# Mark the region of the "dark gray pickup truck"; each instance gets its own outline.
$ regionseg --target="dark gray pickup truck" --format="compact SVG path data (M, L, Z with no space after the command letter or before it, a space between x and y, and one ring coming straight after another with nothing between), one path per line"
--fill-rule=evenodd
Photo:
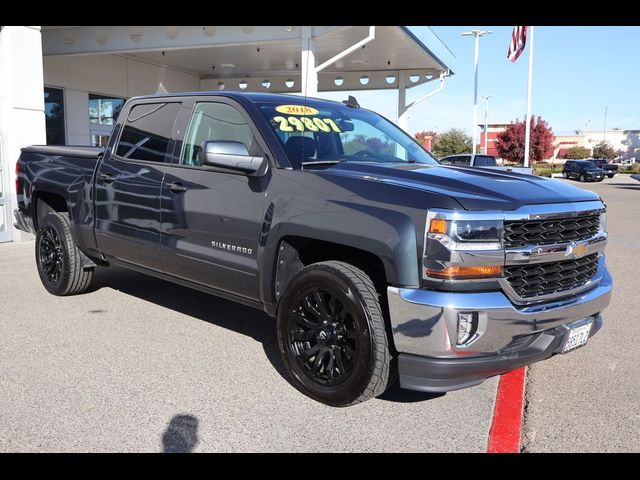
M603 253L607 240L605 206L597 195L559 181L496 170L441 165L409 136L380 115L359 107L355 99L339 103L291 96L236 92L203 92L133 98L125 104L106 148L33 146L23 149L18 164L16 227L36 234L35 253L39 275L46 289L56 295L80 294L89 288L95 268L119 265L258 308L277 318L279 346L293 384L306 395L332 406L347 406L381 395L398 376L402 388L441 392L477 385L487 378L582 346L602 325L601 311L609 304L612 284Z

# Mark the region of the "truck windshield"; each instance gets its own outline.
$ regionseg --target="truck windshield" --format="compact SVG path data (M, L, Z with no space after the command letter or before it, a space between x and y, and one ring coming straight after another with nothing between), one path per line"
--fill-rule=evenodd
M379 115L367 110L334 104L318 104L314 102L313 106L296 105L293 100L289 106L276 103L259 103L260 110L279 139L293 167L298 168L344 162L413 163L438 165L438 161L428 152L396 126Z

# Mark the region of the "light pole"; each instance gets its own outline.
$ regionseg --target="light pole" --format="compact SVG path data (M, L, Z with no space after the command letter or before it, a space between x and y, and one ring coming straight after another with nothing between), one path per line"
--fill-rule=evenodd
M462 32L462 36L475 36L475 46L474 69L475 70L474 77L474 95L473 118L472 132L473 144L473 154L476 154L476 133L477 111L478 70L479 41L479 37L494 33L491 31L472 30L468 32Z
M485 112L484 133L485 133L484 144L485 148L484 149L484 154L487 155L488 153L488 131L489 99L493 96L489 95L486 95L488 96L483 96L481 97L485 99Z
M606 135L606 121L608 106L605 107L604 115L603 132L603 142L605 141Z

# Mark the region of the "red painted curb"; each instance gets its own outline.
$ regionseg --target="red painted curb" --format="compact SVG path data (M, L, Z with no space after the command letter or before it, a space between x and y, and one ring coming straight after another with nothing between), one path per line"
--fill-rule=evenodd
M493 418L488 440L487 453L519 453L522 427L524 400L524 389L526 373L526 366L502 375L499 382Z

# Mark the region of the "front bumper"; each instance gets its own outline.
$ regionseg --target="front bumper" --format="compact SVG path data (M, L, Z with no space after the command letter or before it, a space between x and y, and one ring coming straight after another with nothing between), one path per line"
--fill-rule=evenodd
M400 387L426 391L446 391L462 388L480 383L487 378L551 356L557 352L568 329L565 325L590 317L595 320L591 335L603 324L600 312L610 303L612 279L602 260L600 267L603 276L597 286L567 299L521 307L512 304L504 293L499 291L476 293L446 292L388 287L388 298L391 324L395 347L399 354ZM466 345L456 345L458 312L478 312L477 335Z

